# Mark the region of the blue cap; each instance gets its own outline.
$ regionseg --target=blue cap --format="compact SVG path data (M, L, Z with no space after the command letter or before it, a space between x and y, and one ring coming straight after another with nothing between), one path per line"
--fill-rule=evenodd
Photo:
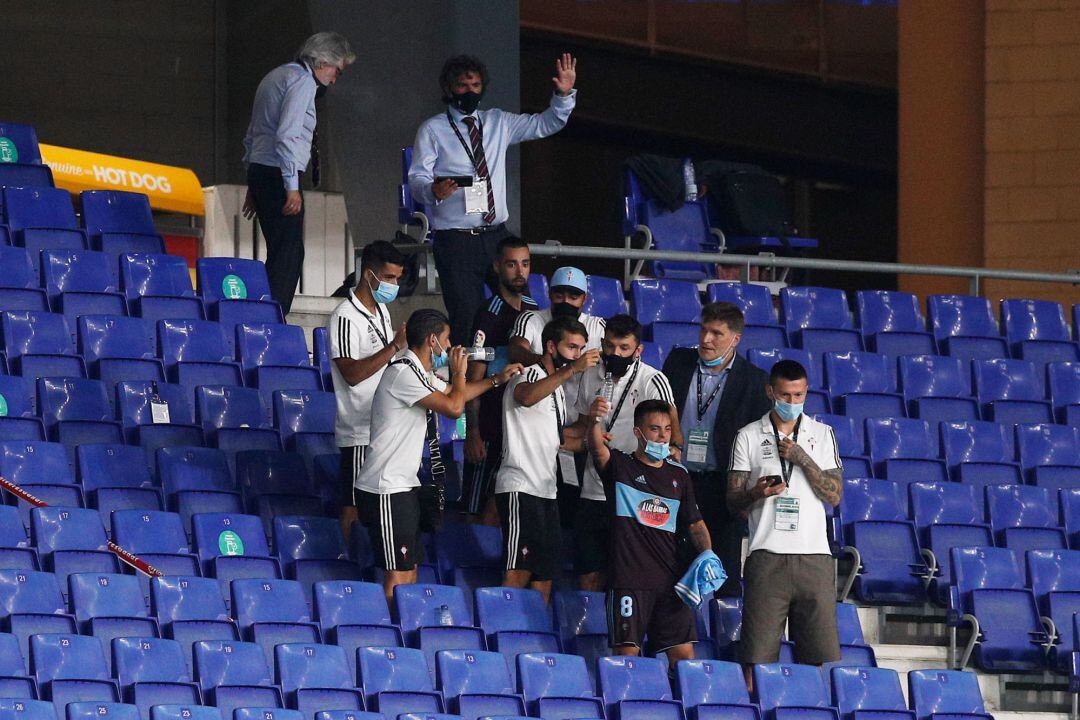
M587 278L583 271L577 268L568 266L557 269L553 274L550 281L550 288L553 289L560 287L568 287L583 293L587 293Z

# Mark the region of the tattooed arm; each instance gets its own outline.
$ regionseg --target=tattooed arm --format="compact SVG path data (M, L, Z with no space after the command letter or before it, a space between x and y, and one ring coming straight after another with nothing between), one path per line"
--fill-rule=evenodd
M687 530L690 540L696 551L699 553L712 549L711 536L703 520L699 520L690 525Z
M799 466L816 495L823 501L835 507L839 505L843 492L843 485L842 470L838 468L825 471L821 470L804 449L787 438L782 438L781 443L780 454L785 459Z
M753 504L762 499L782 493L787 488L782 484L770 487L767 480L762 477L753 485L749 485L750 471L730 471L728 477L728 482L726 494L726 500L729 510L734 514L741 514L750 508Z

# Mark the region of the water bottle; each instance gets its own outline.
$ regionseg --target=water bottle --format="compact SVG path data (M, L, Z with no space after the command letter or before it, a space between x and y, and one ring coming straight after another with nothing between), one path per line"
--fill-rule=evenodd
M685 198L687 202L696 201L698 194L694 167L691 160L688 157L683 164L683 176L685 188Z
M495 356L495 350L491 347L483 347L477 346L469 349L468 359L473 361L492 362Z
M608 372L605 376L600 394L607 400L609 404L613 402L614 398L614 389L615 385L612 372Z
M443 604L437 609L437 618L439 625L446 626L451 626L453 623L449 609L447 605Z

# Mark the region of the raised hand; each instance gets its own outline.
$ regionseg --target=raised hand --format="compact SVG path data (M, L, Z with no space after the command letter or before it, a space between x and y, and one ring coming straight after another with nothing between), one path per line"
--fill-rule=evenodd
M582 373L598 364L600 360L600 353L598 349L594 348L582 353L577 360L572 363L572 371L576 374Z
M562 57L557 59L555 63L556 69L556 75L552 79L555 88L555 92L561 96L566 96L573 90L576 80L576 59L572 57L569 53L563 53Z

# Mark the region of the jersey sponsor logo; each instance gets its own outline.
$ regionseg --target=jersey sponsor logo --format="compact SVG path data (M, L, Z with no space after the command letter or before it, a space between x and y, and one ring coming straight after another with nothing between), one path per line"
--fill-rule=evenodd
M647 484L644 475L640 475L636 477L635 476L634 481L636 483L643 484Z
M483 330L477 330L474 336L473 345L475 347L483 347L486 339L486 335Z
M655 494L642 492L624 483L619 483L616 488L616 516L631 518L645 527L675 533L680 500L661 497Z

